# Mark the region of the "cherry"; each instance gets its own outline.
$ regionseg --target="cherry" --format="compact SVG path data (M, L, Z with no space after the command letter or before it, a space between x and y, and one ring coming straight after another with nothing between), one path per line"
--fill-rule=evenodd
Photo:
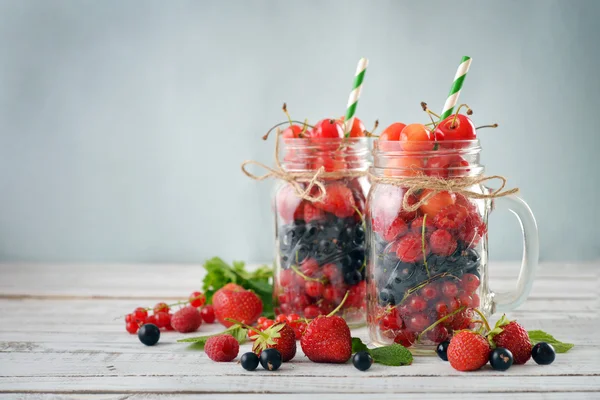
M400 140L400 135L402 131L406 126L404 123L396 122L387 127L379 137L379 141L396 141Z
M344 131L341 123L333 119L325 119L318 122L315 126L311 134L311 138L316 139L338 139L344 137Z
M460 283L461 288L465 290L467 293L471 293L475 291L479 286L480 282L479 278L475 275L473 274L467 273L462 276Z
M305 286L305 290L308 295L314 298L320 297L323 293L324 289L324 286L322 282L318 281L306 281Z
M432 141L432 138L430 130L422 124L409 124L402 131L399 139L402 144L402 149L405 151L425 151L432 150L434 145Z
M303 130L303 127L298 125L292 125L287 128L281 133L281 137L285 139L290 139L301 138L300 134Z
M316 157L312 163L310 169L317 170L322 167L325 169L325 172L333 172L347 169L347 163L343 160L337 158L326 156L321 157Z
M170 309L168 305L166 303L162 302L155 304L153 311L156 313L163 311L161 312L166 312L168 313Z
M364 133L366 129L364 124L360 119L355 117L353 123L349 136L350 137L364 137L365 135ZM343 124L345 117L342 116L338 121L342 123Z
M452 282L448 281L447 281L442 284L441 289L444 296L450 299L454 299L455 295L456 297L458 293L458 288L456 284Z
M136 334L139 329L139 325L135 322L128 322L126 325L126 330L131 334Z
M413 332L406 330L402 330L398 331L394 339L394 343L400 344L405 347L410 347L415 341L417 336L415 332Z
M215 319L215 315L213 306L212 305L208 305L204 307L203 307L200 312L203 320L207 323L214 323Z
M444 208L455 203L456 195L447 191L441 191L430 198L420 206L420 210L429 217L434 217ZM421 194L422 199L432 191L426 188Z
M425 300L422 297L413 295L410 299L408 304L412 311L414 311L418 312L422 311L426 308L427 304Z
M204 305L206 301L206 299L205 295L201 292L195 291L190 294L189 299L190 305L194 307L200 307Z
M427 162L426 173L430 176L434 176L444 178L463 175L463 171L458 168L468 167L469 163L465 159L458 155L444 155L442 156L438 156L430 157ZM464 171L468 173L468 170Z
M423 170L424 166L424 162L422 157L404 156L392 158L387 162L386 168L384 170L384 175L389 176L415 176L421 174Z
M472 121L464 114L453 114L442 121L436 128L434 132L434 135L437 141L462 140L472 140L476 139L476 128ZM455 147L463 147L459 145Z

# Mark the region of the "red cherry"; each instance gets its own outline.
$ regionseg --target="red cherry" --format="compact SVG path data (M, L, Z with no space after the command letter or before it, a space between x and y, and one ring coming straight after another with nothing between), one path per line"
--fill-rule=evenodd
M445 297L453 299L458 293L458 288L456 284L452 282L448 281L447 281L442 284L441 288L443 293Z
M394 342L400 344L405 347L410 347L415 341L417 336L415 332L413 332L406 330L399 330L394 338Z
M430 218L434 217L444 208L455 203L456 197L455 193L451 193L446 191L442 191L434 195L421 205L420 209L423 213L428 215ZM429 189L424 189L421 194L421 198L423 198L432 191Z
M302 132L303 128L302 126L296 125L292 125L287 128L281 133L281 137L285 139L300 138L300 133Z
M402 144L402 149L405 151L423 151L432 150L434 145L432 141L432 138L430 130L422 124L409 124L402 131L399 139Z
M215 316L214 309L212 305L208 305L204 307L203 307L200 312L203 320L207 323L214 323L215 320Z
M478 277L473 274L467 273L462 276L460 284L461 288L465 290L467 293L471 293L475 291L479 286L480 285L480 281Z
M341 123L333 119L325 119L320 121L316 124L310 138L317 139L338 139L344 137L344 131Z
M438 156L430 157L427 162L426 171L427 175L445 178L449 176L453 177L463 175L470 170L459 169L464 167L468 167L469 163L465 159L458 155L447 155L445 156Z
M365 136L364 131L366 130L365 126L362 121L358 118L355 117L353 123L349 136L350 137L363 137ZM343 124L345 117L342 117L338 120Z
M422 297L413 295L410 299L408 304L412 311L418 312L422 311L426 308L427 304L425 300Z
M379 137L379 141L396 141L400 140L400 135L402 131L406 126L404 123L396 122L387 127Z
M437 126L434 132L435 139L439 141L472 140L476 139L476 129L473 123L466 115L462 114L455 115L453 114L448 117Z
M190 305L194 307L200 307L204 305L206 301L206 299L205 295L201 292L195 291L190 294L189 299Z

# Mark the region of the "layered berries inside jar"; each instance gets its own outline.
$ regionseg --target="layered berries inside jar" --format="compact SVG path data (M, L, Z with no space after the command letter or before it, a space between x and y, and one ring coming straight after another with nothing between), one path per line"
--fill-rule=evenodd
M366 235L365 206L369 185L366 177L368 152L367 139L358 137L345 138L327 121L297 138L280 138L283 149L283 168L295 178L295 184L281 183L276 191L274 202L276 221L276 266L274 298L277 312L285 314L295 313L306 318L313 318L332 312L346 298L339 314L351 324L359 324L364 321L366 310ZM321 132L327 126L327 135Z
M418 186L428 177L468 176L483 172L478 163L478 144L474 141L460 146L440 142L434 147L405 150L399 142L374 143L374 184L368 197L367 228L370 233L369 242L367 291L370 335L373 343L383 345L395 342L414 349L430 348L450 338L455 331L472 327L478 324L474 308L488 310L490 302L486 279L483 273L487 251L487 204L464 194ZM461 163L440 163L440 157L462 159ZM486 189L475 184L469 191L481 192ZM413 160L408 168L406 159Z

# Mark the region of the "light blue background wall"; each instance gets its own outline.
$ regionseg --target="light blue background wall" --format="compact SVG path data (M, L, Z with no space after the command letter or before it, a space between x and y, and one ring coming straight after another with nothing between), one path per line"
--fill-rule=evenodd
M539 220L542 260L595 259L600 257L599 183L600 1L591 1L306 1L116 1L5 0L0 2L0 260L83 261L197 262L214 255L253 261L270 259L272 252L272 225L269 201L271 184L251 182L240 173L239 164L247 158L271 162L272 145L259 139L269 126L283 119L279 106L286 100L296 119L342 115L357 60L364 55L371 60L359 109L359 115L369 123L378 117L383 126L395 121L425 121L418 103L423 100L440 110L461 55L471 55L474 60L461 99L473 107L477 124L499 122L501 129L482 131L483 159L490 174L502 174L522 190ZM517 225L510 215L496 215L491 220L491 258L516 259L521 256Z

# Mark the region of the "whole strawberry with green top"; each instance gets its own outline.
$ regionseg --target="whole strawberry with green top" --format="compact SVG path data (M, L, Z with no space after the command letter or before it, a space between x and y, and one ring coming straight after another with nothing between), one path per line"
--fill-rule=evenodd
M212 299L215 316L218 321L228 328L235 323L227 320L230 319L238 321L248 325L254 324L261 314L263 307L262 300L253 292L233 283L229 283L215 292Z
M495 327L488 335L489 340L498 347L506 348L512 352L514 360L514 364L525 364L531 357L532 345L527 331L519 324L515 321L508 320L505 315L496 323Z
M258 356L264 349L273 348L279 351L282 357L282 361L286 362L294 358L296 351L296 339L294 330L286 323L278 323L262 331L253 330L254 334L250 337L253 341L254 339L253 350Z
M352 354L352 340L350 330L345 320L338 316L320 316L315 319L307 326L306 330L301 339L301 346L304 353L311 361L321 363L344 363L349 360Z

